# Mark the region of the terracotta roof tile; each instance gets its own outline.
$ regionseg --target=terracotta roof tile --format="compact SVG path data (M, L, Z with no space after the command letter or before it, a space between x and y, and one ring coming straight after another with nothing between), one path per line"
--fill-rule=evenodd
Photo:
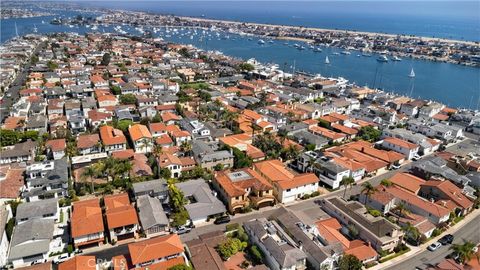
M153 260L170 256L176 255L184 252L184 248L182 242L177 234L172 234L170 235L153 238L143 241L129 244L128 247L131 259L132 264L135 265L139 264Z

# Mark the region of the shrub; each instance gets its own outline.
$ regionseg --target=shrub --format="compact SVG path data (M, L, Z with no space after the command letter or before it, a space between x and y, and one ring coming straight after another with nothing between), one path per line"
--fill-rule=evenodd
M247 245L247 243L240 240L236 238L227 238L227 239L218 245L217 249L222 259L226 260L237 253L238 252L243 250Z
M263 255L262 253L256 245L254 245L250 247L250 252L252 256L252 258L256 264L261 264L263 260Z
M318 191L314 191L316 192L312 192L310 195L310 197L316 197L320 195L320 192Z
M232 224L227 224L226 226L226 230L227 232L235 230L238 230L240 226L238 223L230 223Z

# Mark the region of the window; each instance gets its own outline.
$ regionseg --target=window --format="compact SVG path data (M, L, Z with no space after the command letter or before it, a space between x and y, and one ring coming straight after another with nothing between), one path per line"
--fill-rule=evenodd
M288 192L289 192L292 190L290 189L285 190Z

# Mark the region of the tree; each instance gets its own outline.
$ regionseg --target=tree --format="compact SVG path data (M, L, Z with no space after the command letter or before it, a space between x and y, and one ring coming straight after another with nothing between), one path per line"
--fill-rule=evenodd
M367 202L371 195L372 195L376 192L376 188L372 186L373 185L369 182L366 182L362 184L362 188L361 193L365 195L365 199L364 204L366 205Z
M385 179L381 180L380 184L386 187L389 187L393 185L393 183L388 179Z
M101 65L106 66L108 66L110 62L111 58L111 57L109 53L105 53L102 58Z
M130 120L125 119L115 122L114 123L114 127L123 131L123 132L127 132L129 127L134 123Z
M121 93L121 89L120 87L116 85L112 85L110 88L113 94L116 95L120 95Z
M159 176L164 179L170 179L171 177L171 171L167 168L161 168L159 172Z
M376 129L371 126L365 126L360 129L358 134L363 140L367 141L374 142L379 140L382 134L382 133L380 130Z
M341 257L338 262L338 266L340 270L360 270L363 268L363 264L362 263L358 258L353 255L348 254Z
M187 154L187 156L191 154L192 148L192 144L190 142L186 141L182 142L182 143L180 147L180 149L186 156Z
M247 242L242 242L240 239L236 238L227 238L227 239L220 243L217 247L217 249L222 259L226 260L237 253L237 252L241 251L247 246Z
M123 104L136 104L137 100L137 98L132 94L127 94L123 95L120 95L120 103Z
M156 157L160 157L163 153L163 146L161 145L155 145L153 149L153 152Z
M348 187L351 187L355 182L354 178L350 176L348 177L343 177L342 181L341 182L341 183L344 187L344 191L343 198L345 198L346 192Z
M192 270L193 268L184 264L179 264L168 268L168 270Z
M241 63L238 67L241 71L251 71L255 69L255 67L251 64L244 62L245 63Z
M250 167L253 162L252 158L249 157L243 152L237 148L233 146L232 150L234 157L234 168L236 169L241 168Z
M464 241L464 243L462 244L454 244L449 248L454 251L453 252L459 256L459 261L463 264L473 258L475 254L475 250L474 249L476 246L476 244L470 241Z
M90 181L91 185L91 190L92 194L94 192L94 188L93 179L98 173L94 165L86 166L82 173L81 178L81 179L85 180L87 179Z
M393 209L397 212L398 216L398 220L400 217L404 217L411 211L409 211L404 203L400 203Z
M191 56L187 48L185 47L182 48L177 52L181 55L186 58L191 58Z
M252 255L253 259L256 264L261 264L263 260L263 255L259 248L255 245L252 245L250 248L250 252Z
M58 64L50 60L50 61L47 62L47 66L50 71L53 71L58 68Z
M15 131L12 130L0 129L0 146L6 146L13 145L19 142L19 133Z
M407 239L411 240L411 242L416 244L417 246L421 236L421 234L418 229L409 222L406 225L402 226L402 230L404 231L407 238Z

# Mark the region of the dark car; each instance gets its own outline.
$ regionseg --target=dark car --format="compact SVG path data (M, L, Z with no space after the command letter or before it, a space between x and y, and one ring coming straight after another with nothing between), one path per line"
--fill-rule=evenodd
M450 234L448 234L444 236L440 239L439 238L439 242L443 245L451 244L453 242L454 238L454 236Z
M230 222L230 217L228 216L224 216L217 218L214 222L214 224L221 224Z

